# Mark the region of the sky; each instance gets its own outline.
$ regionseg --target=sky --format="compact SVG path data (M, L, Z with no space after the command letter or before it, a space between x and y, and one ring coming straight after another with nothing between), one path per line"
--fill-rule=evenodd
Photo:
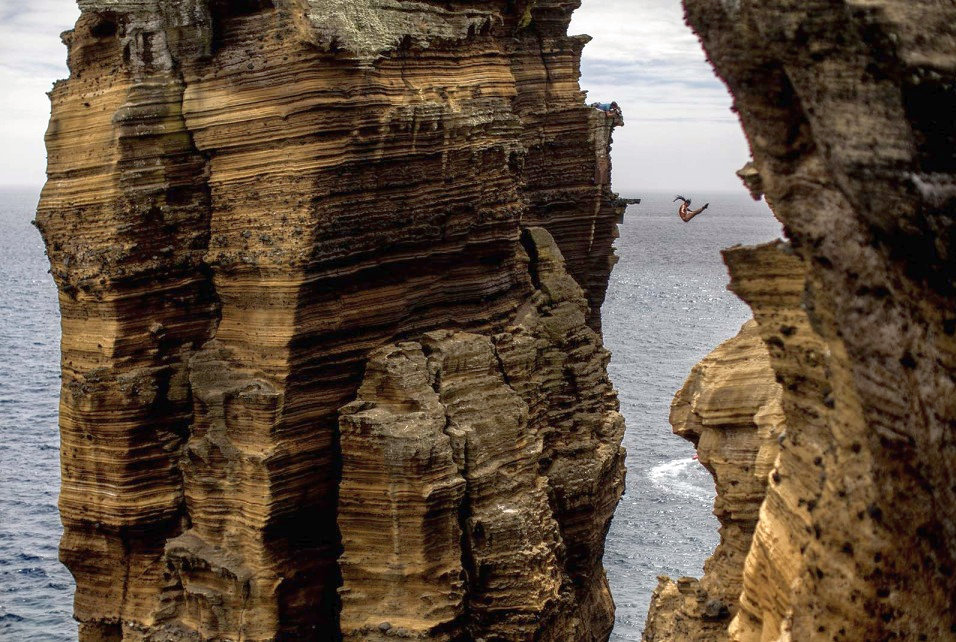
M46 158L43 138L50 112L50 103L46 94L52 87L53 80L67 77L65 46L60 42L60 34L72 27L79 13L73 0L0 0L0 116L0 186L28 187L37 190L44 183Z
M645 191L669 191L701 195L714 191L739 191L743 189L735 172L749 160L750 152L736 115L731 112L731 97L708 63L696 35L685 25L681 0L585 0L572 21L571 33L586 33L594 38L584 51L581 86L589 92L589 102L619 102L627 125L615 133L613 150L614 188L626 196Z
M706 196L706 192L742 190L734 172L746 162L750 154L736 118L730 111L731 100L722 83L714 75L693 33L684 24L680 0L584 0L572 23L572 33L587 33L595 38L585 50L582 82L591 102L617 101L622 107L627 125L616 133L613 153L615 189L626 196L636 196L645 191L671 191ZM50 106L46 94L55 79L66 77L66 51L58 35L72 26L78 14L74 0L0 0L0 147L0 186L22 186L38 189L44 181L45 153L43 142Z

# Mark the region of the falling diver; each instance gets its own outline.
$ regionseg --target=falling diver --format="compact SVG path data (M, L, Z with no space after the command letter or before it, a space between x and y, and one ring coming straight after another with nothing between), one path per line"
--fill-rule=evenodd
M710 207L708 202L704 206L697 210L690 210L691 200L679 195L674 200L675 203L679 200L682 202L679 208L678 213L679 216L684 222L688 222L695 217Z

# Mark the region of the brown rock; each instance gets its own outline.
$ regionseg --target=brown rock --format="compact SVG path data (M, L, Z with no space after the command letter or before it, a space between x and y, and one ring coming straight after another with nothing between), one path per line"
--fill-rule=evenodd
M342 410L343 463L339 520L343 541L342 631L347 640L374 640L396 635L391 629L383 635L377 624L386 620L410 639L606 640L611 630L613 609L600 561L610 517L623 489L623 423L605 372L607 357L597 334L586 325L583 291L565 271L561 254L547 232L533 227L524 234L534 280L539 286L518 325L492 336L442 330L424 334L421 343L400 343L373 354L358 400Z
M826 401L830 388L824 357L827 348L811 326L803 306L805 266L786 244L780 242L755 248L738 248L726 251L724 256L732 275L731 289L750 303L763 338L768 348L775 375L783 390L782 402L787 429L779 443L780 453L775 465L745 567L743 591L740 600L740 612L730 628L731 639L751 639L765 634L760 631L780 631L793 618L792 609L780 610L780 605L787 604L807 569L804 554L812 538L811 526L827 480L825 465L835 450L832 440L837 419Z
M49 174L37 217L60 293L63 323L61 557L77 579L75 612L83 639L335 639L339 634L339 409L355 400L371 352L442 328L492 337L513 325L536 292L520 250L521 231L532 224L549 229L593 306L576 312L597 329L620 208L608 186L611 121L586 105L577 81L583 39L566 36L573 4L554 1L467 3L169 0L80 0L82 16L67 35L71 78L56 84L48 136ZM616 480L618 461L588 441L580 467L597 469L554 476L567 506L554 512L567 541L581 602L568 614L603 634L610 626L612 608L600 565L603 532L617 499L618 483L588 496L600 475ZM385 424L367 438L381 446L391 438ZM441 619L455 608L450 602L427 617ZM397 617L385 621L390 636L402 630ZM592 368L602 376L605 362L595 356ZM590 398L579 411L591 417ZM596 498L597 508L576 507Z
M956 272L956 166L953 162L956 10L951 4L879 0L828 5L816 3L685 0L688 19L701 37L709 57L732 91L764 191L792 244L733 250L727 254L736 292L752 306L784 393L787 432L745 569L741 610L730 630L734 640L948 640L956 638L953 597L956 593L956 483L956 443L950 438L956 427L956 309L952 275Z
M445 409L433 387L433 377L420 344L406 343L373 352L357 400L342 410L340 422L343 468L338 515L344 551L339 563L343 575L341 628L345 640L386 639L393 627L416 639L459 639L463 632L466 588L461 549L462 533L459 515L465 495L465 482L453 457L452 443L446 431Z
M713 475L717 493L714 511L721 524L721 542L705 566L702 580L682 578L676 582L662 576L653 597L643 638L649 642L668 640L727 641L727 627L737 611L742 589L744 567L767 490L768 477L779 450L778 442L784 431L781 385L775 382L769 354L754 320L745 324L737 336L721 345L696 366L672 405L670 419L675 433L694 443L701 462Z

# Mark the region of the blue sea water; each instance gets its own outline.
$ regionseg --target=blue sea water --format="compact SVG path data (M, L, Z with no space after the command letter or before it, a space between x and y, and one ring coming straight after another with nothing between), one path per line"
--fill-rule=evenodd
M740 194L693 194L695 208L709 199L712 207L686 225L677 217L673 194L646 194L641 205L629 207L616 248L620 259L613 274L603 311L605 342L613 354L609 373L618 390L627 426L627 490L615 515L606 545L605 564L617 607L617 620L611 642L640 641L650 599L659 574L701 576L703 563L718 543L718 523L712 512L715 491L711 475L693 460L693 445L672 434L668 421L670 403L694 365L724 340L733 336L751 315L748 307L726 289L729 278L719 250L738 244L759 244L780 237L781 227L764 203L756 203L742 189Z
M27 191L0 191L0 640L48 642L75 640L77 630L71 618L73 585L71 574L59 563L57 550L61 529L57 508L60 475L57 412L59 393L59 317L56 293L38 232L31 224L38 194Z
M605 339L612 351L611 376L617 386L627 422L628 490L617 511L607 544L605 563L618 608L614 642L639 640L656 575L700 575L703 562L717 544L717 521L712 517L713 483L708 474L692 460L693 447L671 434L667 419L670 401L693 365L723 340L732 336L749 316L749 310L725 289L727 278L718 250L736 244L765 242L777 237L781 230L767 209L742 193L710 195L711 209L687 225L679 221L671 194L645 194L643 204L629 208L617 248L621 259L614 273L604 309ZM73 581L56 556L61 529L56 506L59 483L57 412L59 389L59 322L56 294L38 233L30 224L38 194L28 191L0 191L0 494L0 640L50 642L75 640L77 628L71 618Z

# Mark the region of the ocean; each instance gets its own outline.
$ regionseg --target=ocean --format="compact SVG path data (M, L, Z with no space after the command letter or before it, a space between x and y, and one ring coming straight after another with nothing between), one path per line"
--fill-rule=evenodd
M39 234L32 224L38 193L1 191L0 196L0 390L0 640L14 642L63 642L76 639L76 627L72 620L73 577L58 561L58 541L62 530L57 509L60 476L57 416L59 393L59 316L56 292Z
M630 207L617 244L620 261L614 271L603 313L606 345L612 350L611 376L619 391L623 413L627 420L628 484L608 537L605 564L618 608L613 642L638 641L658 574L700 576L703 563L718 542L717 521L711 514L715 488L709 474L693 460L693 446L672 434L667 420L670 401L695 363L725 339L732 337L749 315L748 308L726 290L727 276L718 251L731 245L767 242L779 236L781 228L763 204L755 203L745 194L695 194L696 201L710 200L712 208L687 225L678 219L672 194L642 194L643 204ZM56 295L39 234L30 223L37 200L36 191L0 191L0 477L0 640L22 642L65 642L76 638L76 627L71 617L73 584L70 574L58 561L57 547L61 529L56 506L59 483L57 412L59 392L59 320Z
M605 343L613 354L609 373L620 394L621 408L627 422L627 490L617 510L607 541L604 561L617 607L616 624L611 642L640 641L651 596L659 575L700 577L704 562L719 542L718 522L712 513L715 491L711 475L692 458L696 451L690 443L672 434L668 420L670 404L695 364L726 339L732 338L751 316L750 309L726 289L729 278L719 250L736 245L769 242L781 236L781 227L764 203L756 203L742 189L740 194L693 194L695 208L710 200L711 208L687 224L679 220L673 193L642 195L643 203L629 208L616 246L620 260L613 273L603 312Z

